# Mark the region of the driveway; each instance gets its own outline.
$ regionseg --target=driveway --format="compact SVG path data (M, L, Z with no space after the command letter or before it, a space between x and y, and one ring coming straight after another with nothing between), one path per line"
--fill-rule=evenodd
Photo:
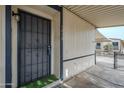
M97 64L84 71L73 77L63 83L64 85L74 88L120 88L124 87L124 67L121 67L117 69L113 69L113 58L107 57L105 57L97 56ZM124 60L120 59L120 61L119 59L120 63L124 65Z

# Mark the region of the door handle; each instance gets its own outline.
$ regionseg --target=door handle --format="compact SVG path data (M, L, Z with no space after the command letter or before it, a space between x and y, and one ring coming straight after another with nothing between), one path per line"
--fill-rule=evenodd
M48 51L48 55L51 55L51 46L50 45L47 47Z

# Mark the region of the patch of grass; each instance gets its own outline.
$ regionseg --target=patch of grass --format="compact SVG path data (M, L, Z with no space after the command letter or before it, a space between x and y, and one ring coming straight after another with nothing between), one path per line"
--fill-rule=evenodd
M22 85L21 88L41 88L57 80L58 80L55 75L49 75L51 76L44 77L40 79L27 84Z

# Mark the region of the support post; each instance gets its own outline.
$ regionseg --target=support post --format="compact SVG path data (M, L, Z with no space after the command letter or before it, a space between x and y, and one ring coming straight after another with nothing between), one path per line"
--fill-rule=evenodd
M96 50L95 52L95 56L94 54L95 60L95 66L96 64Z
M114 69L118 68L117 67L117 54L118 53L114 52Z
M63 80L63 7L61 7L60 16L60 79Z

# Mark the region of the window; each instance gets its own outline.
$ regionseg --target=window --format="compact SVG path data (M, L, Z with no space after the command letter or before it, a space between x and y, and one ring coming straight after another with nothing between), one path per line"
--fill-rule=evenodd
M96 44L96 49L101 49L101 44L99 43Z
M118 49L118 42L114 42L112 43L113 45L113 49L116 50Z

